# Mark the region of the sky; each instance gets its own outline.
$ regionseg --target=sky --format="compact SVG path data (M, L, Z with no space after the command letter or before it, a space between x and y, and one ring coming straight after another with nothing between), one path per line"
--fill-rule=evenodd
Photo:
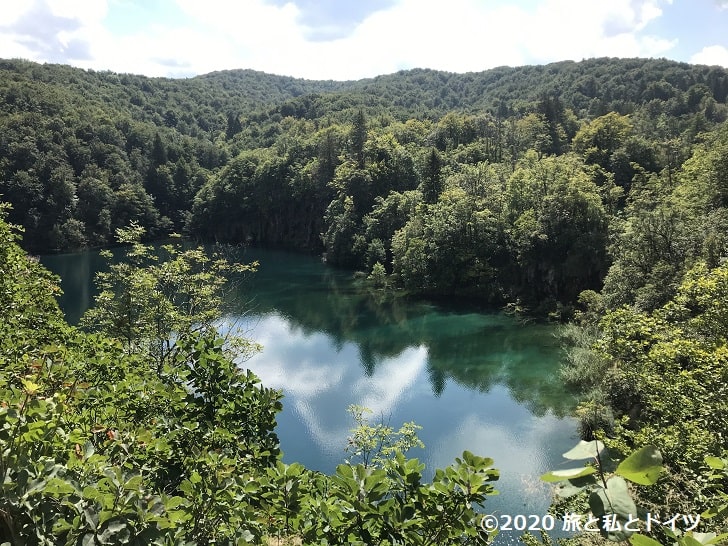
M354 80L392 73L403 69L428 68L460 73L481 71L498 66L518 66L597 57L649 57L728 67L728 0L236 0L0 0L0 58L21 58L39 62L61 63L83 68L166 77L187 77L219 70L247 68L275 74L311 79Z

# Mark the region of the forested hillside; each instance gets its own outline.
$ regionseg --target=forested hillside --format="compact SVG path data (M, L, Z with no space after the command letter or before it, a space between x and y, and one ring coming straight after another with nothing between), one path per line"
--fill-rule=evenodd
M608 251L627 244L631 227L652 204L632 198L647 191L667 193L683 175L683 164L727 117L728 73L718 67L692 66L664 60L598 59L462 74L415 70L353 82L314 82L247 71L218 72L183 81L80 70L63 66L4 60L0 66L0 195L13 205L10 220L25 227L24 245L34 253L110 244L115 230L136 221L154 238L176 232L203 239L294 247L324 253L330 263L360 270L415 292L472 295L487 301L510 302L551 310L573 303L583 289L599 289L615 256L623 263L629 253ZM624 263L608 276L608 286L654 282L644 271L630 281L631 267ZM714 254L722 243L719 224L710 233Z

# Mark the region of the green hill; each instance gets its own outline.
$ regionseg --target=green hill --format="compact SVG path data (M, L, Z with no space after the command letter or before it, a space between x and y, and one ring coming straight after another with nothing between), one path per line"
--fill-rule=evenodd
M0 196L13 205L9 220L25 228L24 245L35 253L111 244L116 229L137 221L154 238L175 231L199 238L292 247L325 253L330 262L370 272L377 262L420 291L477 291L482 297L572 300L582 288L599 288L609 266L607 231L629 201L632 185L665 172L670 179L701 140L727 118L728 72L722 68L646 59L595 59L459 74L417 69L352 82L310 81L246 70L222 71L187 79L150 78L14 60L0 61ZM555 191L578 192L590 212L584 251L563 242L575 236L570 222L542 208ZM568 171L587 181L577 190L546 181L541 195L531 194L538 169L557 179ZM423 271L412 269L416 255L428 263ZM467 278L449 269L459 262ZM417 205L422 201L431 206L427 214ZM460 249L457 259L443 248ZM552 163L532 164L532 156ZM447 233L459 224L462 234ZM586 204L598 198L598 210Z

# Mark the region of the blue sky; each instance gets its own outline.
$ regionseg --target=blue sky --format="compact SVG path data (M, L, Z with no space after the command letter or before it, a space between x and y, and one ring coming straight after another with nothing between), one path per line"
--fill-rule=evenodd
M225 69L246 68L311 79L358 79L418 67L460 72L479 71L502 65L516 66L595 57L661 57L693 63L728 66L728 0L234 0L3 0L0 16L0 57L69 64L80 67L157 76L185 77Z

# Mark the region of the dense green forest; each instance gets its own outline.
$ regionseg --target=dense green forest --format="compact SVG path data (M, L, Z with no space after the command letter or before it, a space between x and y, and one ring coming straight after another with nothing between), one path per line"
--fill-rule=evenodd
M656 60L599 59L465 74L415 70L353 82L312 82L248 71L219 72L185 80L158 79L6 60L0 66L0 196L13 205L9 220L25 227L24 246L34 252L109 245L116 229L136 220L152 238L175 232L202 239L274 245L323 252L329 263L383 276L413 292L469 295L499 303L508 302L552 311L573 303L583 289L599 290L614 258L619 232L629 233L628 218L645 214L632 198L647 187L673 185L683 174L683 164L727 116L728 74L724 69ZM612 273L607 283L631 282ZM719 247L719 224L709 238Z
M363 452L374 438L391 442L390 457L376 465L345 465L331 478L280 463L274 429L280 399L249 374L240 377L214 334L214 293L235 266L170 249L167 263L156 262L142 243L175 232L198 240L278 246L322 253L330 264L362 272L372 285L411 294L461 296L572 321L563 328L566 356L561 379L584 396L579 411L584 439L600 438L616 460L650 444L659 450L665 470L655 485L629 489L645 511L703 515L701 532L728 532L728 352L728 70L647 59L594 59L462 74L417 69L355 82L313 82L249 71L225 71L179 81L13 61L0 61L0 199L11 204L0 220L0 272L1 336L0 408L6 500L0 500L0 543L123 544L121 537L162 544L246 543L270 535L295 535L313 543L444 544L488 540L473 529L471 506L492 492L493 462L469 454L429 484L421 484L418 463L404 459L412 430L383 431L359 419ZM53 299L55 282L17 246L34 253L119 243L129 244L129 269L113 269L85 331L65 325ZM726 537L654 534L632 544L717 544ZM184 316L177 308L197 297L212 304L202 315ZM558 501L586 513L594 499L583 492ZM445 522L442 511L426 512L432 501L460 515ZM253 412L253 428L241 427L239 416ZM6 221L24 228L20 242ZM195 277L215 263L216 276ZM350 512L370 515L349 521Z

